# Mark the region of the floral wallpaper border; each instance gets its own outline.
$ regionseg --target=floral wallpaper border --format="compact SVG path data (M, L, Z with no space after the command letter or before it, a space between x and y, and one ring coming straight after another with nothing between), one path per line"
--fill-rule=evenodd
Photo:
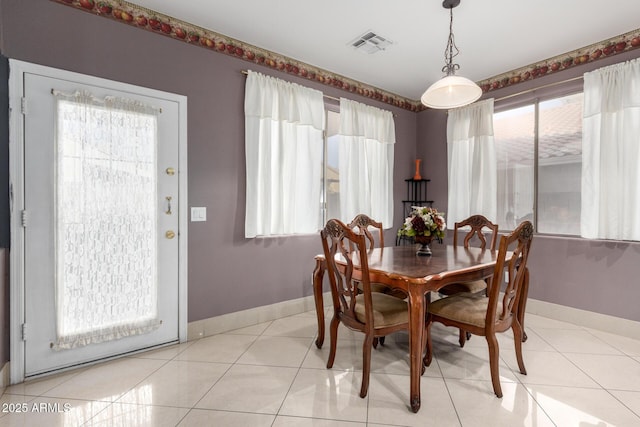
M418 100L412 100L331 72L243 42L122 0L50 0L107 18L112 19L207 49L273 68L282 72L317 81L323 84L411 111L417 112L426 109ZM564 70L568 68L640 47L640 28L595 44L477 82L485 93Z
M533 79L541 77L579 65L594 61L640 47L640 28L629 32L589 46L566 53L511 71L477 82L485 93Z

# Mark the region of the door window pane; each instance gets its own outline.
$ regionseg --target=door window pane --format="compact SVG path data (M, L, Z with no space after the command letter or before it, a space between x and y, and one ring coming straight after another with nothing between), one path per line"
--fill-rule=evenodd
M63 99L57 101L56 228L56 320L58 339L54 346L56 350L78 347L151 331L159 326L157 315L157 190L156 173L157 115L133 111L133 101L117 108L107 107L90 96L57 94Z

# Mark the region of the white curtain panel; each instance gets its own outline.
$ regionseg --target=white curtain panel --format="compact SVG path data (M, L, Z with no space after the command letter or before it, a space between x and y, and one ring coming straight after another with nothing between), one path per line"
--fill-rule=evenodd
M640 59L601 68L584 74L584 97L581 222L581 235L586 238L594 238L624 240L640 240L640 127Z
M56 101L56 210L55 214L56 264L56 321L57 339L53 346L55 350L79 347L152 331L161 325L157 315L157 156L157 109L134 100L116 98L96 99L88 91L69 94L53 91Z
M322 92L258 73L249 70L246 82L245 101L246 199L245 237L316 233L322 218L320 209L323 155L323 133L325 125L324 101Z
M387 111L346 99L340 98L339 161L340 191L340 205L342 220L348 222L358 214L365 214L382 223L384 228L392 228L394 205L393 196L393 175L395 132L395 126L392 113Z
M448 224L452 229L454 224L475 214L480 214L497 223L497 167L496 152L493 129L494 99L488 99L465 107L449 110L447 126L448 170L448 206L446 214Z

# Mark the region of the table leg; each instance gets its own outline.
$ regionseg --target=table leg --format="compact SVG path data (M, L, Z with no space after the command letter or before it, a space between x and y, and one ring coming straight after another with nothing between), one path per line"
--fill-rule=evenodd
M425 310L426 301L424 293L415 287L409 288L409 341L410 363L410 401L412 412L417 413L421 406L420 389L420 382L422 370L423 356L422 358L424 342Z
M316 309L318 328L318 335L316 341L317 348L321 348L324 341L325 329L324 316L323 293L323 278L326 267L324 259L316 259L316 265L313 274L312 279L314 298Z

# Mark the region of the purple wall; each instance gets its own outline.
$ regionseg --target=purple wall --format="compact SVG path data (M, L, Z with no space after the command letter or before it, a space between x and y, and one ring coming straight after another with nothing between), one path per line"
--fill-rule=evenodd
M448 179L447 170L447 161L446 125L447 115L446 110L427 110L418 114L416 147L417 145L417 156L423 159L422 173L423 177L431 180L429 184L428 193L429 199L434 201L433 206L446 214L448 197L447 192Z
M17 1L0 0L0 52L7 57L186 95L188 102L189 206L207 206L209 221L189 224L189 322L244 309L311 295L310 278L314 255L321 251L318 236L292 237L246 240L243 236L245 187L243 101L245 77L239 72L250 66L256 70L320 89L328 95L342 96L390 110L395 114L397 137L395 168L396 227L403 221L401 200L405 198L405 180L413 175L415 157L423 158L422 175L430 180L429 197L437 208L447 211L446 112L428 111L416 114L308 81L285 75L233 58L44 0ZM637 278L640 244L536 236L531 255L532 298L640 321L640 312L634 303L640 299ZM580 74L588 68L583 66L491 93L497 97ZM628 59L621 55L597 62L596 67ZM393 230L384 235L389 243L394 241Z
M638 274L640 270L640 242L620 242L536 235L532 244L529 265L531 273L531 286L529 296L534 299L633 320L640 321ZM428 110L418 114L417 155L425 160L427 167L427 177L431 179L430 191L435 201L434 205L446 212L448 198L447 193L446 112ZM628 60L640 56L639 50L629 52L509 87L490 93L491 97L497 98L568 79L607 65ZM541 89L538 93L551 93L562 90L558 86Z
M311 273L314 266L313 256L322 251L319 236L290 237L248 240L244 238L245 177L244 162L244 127L243 104L245 78L240 71L249 68L322 90L326 95L342 96L392 111L395 115L397 142L395 154L395 171L396 225L402 221L401 199L406 191L403 180L411 176L415 156L416 114L312 82L283 74L234 58L44 0L17 1L0 0L1 19L0 50L7 57L185 95L188 99L188 134L189 206L207 206L207 222L189 223L189 293L188 320L193 321L236 311L311 295ZM391 230L385 237L392 243L395 236Z

